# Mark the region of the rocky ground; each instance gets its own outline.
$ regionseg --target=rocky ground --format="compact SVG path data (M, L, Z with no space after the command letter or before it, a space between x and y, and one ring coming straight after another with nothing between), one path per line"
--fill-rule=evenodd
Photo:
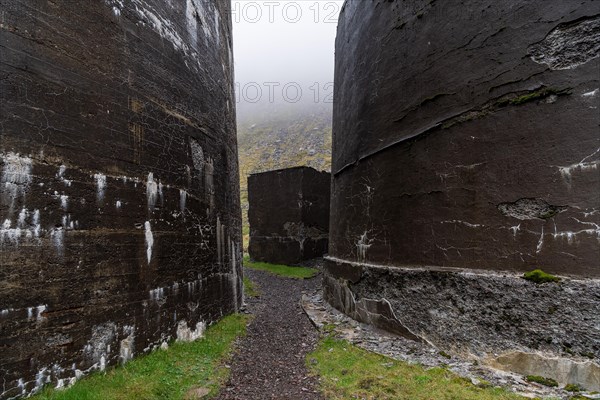
M469 378L475 385L501 386L530 398L569 399L573 394L562 390L528 382L522 376L493 369L468 360L463 360L440 351L432 346L389 335L353 320L335 310L323 301L320 288L321 276L306 280L298 280L277 277L265 272L245 270L246 276L256 283L260 292L260 297L246 299L246 312L255 316L248 328L248 334L240 342L231 363L231 377L217 399L224 400L243 400L270 399L303 400L322 399L318 389L318 378L310 376L305 365L306 355L315 348L320 330L324 330L367 350L411 363L418 363L426 367L446 366L458 375ZM600 399L598 394L581 393L581 398ZM320 259L308 266L320 268Z
M445 366L457 374L470 379L473 384L479 386L485 386L489 385L502 387L515 392L527 398L560 399L570 399L574 394L557 388L553 388L526 381L523 376L498 370L484 366L472 360L464 360L440 351L430 345L390 335L354 320L342 314L323 301L320 289L303 294L302 307L309 316L314 325L321 330L332 332L335 336L348 341L364 349L396 359L411 363L417 363L426 367ZM581 398L600 399L600 394L593 393L580 393Z
M320 276L307 280L300 280L280 278L261 271L245 270L246 276L257 284L261 297L246 299L247 309L254 317L248 328L247 335L241 341L231 363L231 377L217 399L224 400L246 400L269 399L304 400L321 399L318 389L318 379L310 376L305 365L306 354L313 350L318 340L318 333L300 306L300 301L304 292L317 290L321 280Z

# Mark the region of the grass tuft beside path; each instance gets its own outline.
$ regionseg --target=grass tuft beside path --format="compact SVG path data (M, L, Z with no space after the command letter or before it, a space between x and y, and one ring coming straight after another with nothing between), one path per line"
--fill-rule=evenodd
M254 282L247 277L243 277L244 292L245 296L249 298L253 298L258 297L260 296L260 292L255 282Z
M313 268L300 267L296 267L258 262L251 261L249 257L245 256L243 262L244 267L256 270L268 272L272 274L288 278L299 279L306 279L314 277L318 274L318 270Z
M216 395L221 385L226 381L229 371L223 363L231 355L233 342L239 337L245 334L248 317L241 315L230 315L207 329L205 337L190 343L173 342L167 350L157 350L150 354L134 359L123 366L109 369L105 372L99 372L84 378L67 390L46 389L32 399L37 400L184 400L191 390L199 388L210 390L210 395Z
M325 398L333 400L343 399L398 400L515 400L524 398L498 388L482 388L474 386L469 380L462 378L443 368L426 369L422 367L391 359L362 349L347 342L327 336L321 340L316 350L307 356L307 366L315 374L321 377L322 392Z

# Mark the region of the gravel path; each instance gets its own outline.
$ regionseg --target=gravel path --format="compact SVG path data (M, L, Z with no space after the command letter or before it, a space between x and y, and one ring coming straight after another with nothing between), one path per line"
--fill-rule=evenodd
M319 285L321 276L308 280L300 280L280 278L263 272L245 269L246 276L256 283L260 292L260 298L246 298L248 309L255 317L248 329L247 336L242 339L232 361L230 379L218 398L222 400L256 400L271 399L302 400L323 399L318 391L318 379L309 376L305 363L306 354L313 350L318 340L318 333L302 310L300 303L303 291L314 291Z

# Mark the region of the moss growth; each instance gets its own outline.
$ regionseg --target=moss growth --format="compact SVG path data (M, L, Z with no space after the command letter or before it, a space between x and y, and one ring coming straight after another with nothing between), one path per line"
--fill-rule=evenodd
M551 282L559 282L560 278L550 274L546 273L540 269L535 269L535 270L525 273L523 277L526 280L533 282L537 284L541 284Z
M579 392L585 389L582 388L582 387L576 384L567 384L564 388L564 390L571 392Z
M526 375L526 380L530 382L534 382L545 386L552 387L558 387L558 383L556 380L539 376L533 375L528 375L527 377Z
M533 101L542 99L553 95L557 96L564 95L569 93L569 89L560 90L551 88L544 88L539 90L521 95L516 97L501 100L498 104L501 106L511 105L516 106L524 104Z
M593 359L595 358L595 354L593 352L589 352L583 351L584 352L580 352L580 355L584 357L591 358L589 359Z

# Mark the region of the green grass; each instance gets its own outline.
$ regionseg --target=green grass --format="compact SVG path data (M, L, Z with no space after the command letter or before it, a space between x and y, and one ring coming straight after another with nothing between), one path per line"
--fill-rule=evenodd
M293 267L284 265L272 264L261 262L257 262L251 261L249 257L245 256L243 262L244 267L255 270L268 272L275 275L288 278L299 279L306 279L311 278L318 274L318 270L313 268L299 267Z
M524 279L533 282L537 284L552 282L559 282L560 278L550 274L546 273L539 269L535 269L535 270L525 273L523 276Z
M251 298L260 296L260 292L258 289L256 284L248 278L244 276L243 280L244 288L244 293L246 297L250 297Z
M333 400L346 399L409 400L515 400L524 398L498 388L481 388L473 385L469 380L462 378L443 368L426 369L420 366L409 364L372 353L340 340L327 336L321 340L316 350L307 356L307 366L315 374L321 377L321 388L325 398Z
M168 350L158 350L148 355L139 357L122 366L113 368L101 373L96 373L84 378L67 390L44 389L39 395L31 397L36 400L166 400L186 399L187 392L195 388L205 388L210 390L210 396L216 395L227 378L229 370L224 366L224 361L230 356L234 339L245 334L248 317L241 315L231 315L207 329L205 337L192 343L172 343Z

